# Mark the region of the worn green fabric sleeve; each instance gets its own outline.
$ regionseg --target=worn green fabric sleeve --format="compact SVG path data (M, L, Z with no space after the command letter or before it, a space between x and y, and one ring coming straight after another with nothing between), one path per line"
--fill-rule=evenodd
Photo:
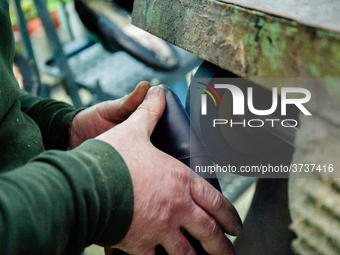
M8 254L12 255L21 254L70 254L75 255L80 253L84 247L93 243L101 245L113 245L123 239L129 229L133 214L133 189L130 174L122 158L114 148L104 142L96 140L88 140L76 149L67 152L53 150L42 153L33 159L24 166L0 175L0 254Z
M70 126L75 114L81 110L77 110L68 104L50 99L44 99L30 94L26 92L21 90L18 97L21 103L21 110L31 118L39 127L43 138L43 142L46 149L54 149L65 150L69 147L70 139Z

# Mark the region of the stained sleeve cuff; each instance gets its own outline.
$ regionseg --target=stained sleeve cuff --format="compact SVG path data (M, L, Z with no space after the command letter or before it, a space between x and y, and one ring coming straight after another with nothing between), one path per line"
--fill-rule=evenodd
M72 153L82 158L86 163L87 157L96 158L93 162L97 162L99 171L94 176L100 207L98 221L92 226L88 226L91 228L96 229L88 238L86 246L93 243L103 246L111 246L121 241L129 230L133 215L134 204L132 180L128 169L123 159L117 151L110 145L102 141L92 139L85 142L80 146L72 151Z
M69 148L70 140L70 126L73 119L77 113L83 109L76 110L74 107L63 102L56 101L51 99L44 99L30 94L26 92L21 90L19 96L19 100L21 104L21 110L32 119L38 125L41 132L45 149L52 149L65 150Z

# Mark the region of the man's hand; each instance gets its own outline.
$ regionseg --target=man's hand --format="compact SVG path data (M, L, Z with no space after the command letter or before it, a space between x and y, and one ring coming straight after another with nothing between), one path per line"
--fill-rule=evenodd
M150 84L146 82L140 82L137 86L133 93L120 99L103 102L82 111L76 115L72 122L71 129L71 135L70 148L72 149L78 146L85 141L89 139L94 138L99 135L108 130L127 119L137 108L143 101L150 86Z
M165 108L165 96L163 90L157 86L150 89L145 100L127 120L114 128L95 138L111 144L121 155L127 164L132 179L134 192L134 215L129 231L123 240L114 246L130 254L143 255L155 254L154 248L160 243L170 255L195 254L194 250L182 233L183 229L187 230L190 234L201 242L205 250L210 254L235 254L232 245L224 233L236 235L242 230L242 223L235 209L225 197L202 178L192 178L190 169L179 161L155 148L150 141L150 136Z

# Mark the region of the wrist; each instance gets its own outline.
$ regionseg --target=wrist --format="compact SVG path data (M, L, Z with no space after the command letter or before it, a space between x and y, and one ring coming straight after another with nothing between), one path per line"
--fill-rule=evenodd
M67 149L73 149L77 147L81 144L83 140L82 139L79 135L79 131L78 133L80 127L79 126L78 119L81 111L82 111L86 108L82 108L77 111L76 112L71 121L69 127L69 138L70 136L69 143L69 148Z

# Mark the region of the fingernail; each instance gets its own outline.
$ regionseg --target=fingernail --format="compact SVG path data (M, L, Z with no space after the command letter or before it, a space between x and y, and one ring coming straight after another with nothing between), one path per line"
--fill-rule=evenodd
M146 81L142 81L138 83L136 87L136 88L141 85L141 84L145 82Z
M138 83L136 87L136 88L140 86L140 85L146 83L144 84L149 84L149 83L145 81L142 81Z
M158 97L160 93L160 91L158 87L151 87L148 91L146 98L147 100L152 99L154 99Z
M142 84L148 84L148 82L144 81L140 81L142 82L139 82L136 86L134 90L130 95L139 89L140 86L142 86Z
M243 228L241 224L239 225L235 228L233 232L234 232L234 235L238 236L241 232Z

